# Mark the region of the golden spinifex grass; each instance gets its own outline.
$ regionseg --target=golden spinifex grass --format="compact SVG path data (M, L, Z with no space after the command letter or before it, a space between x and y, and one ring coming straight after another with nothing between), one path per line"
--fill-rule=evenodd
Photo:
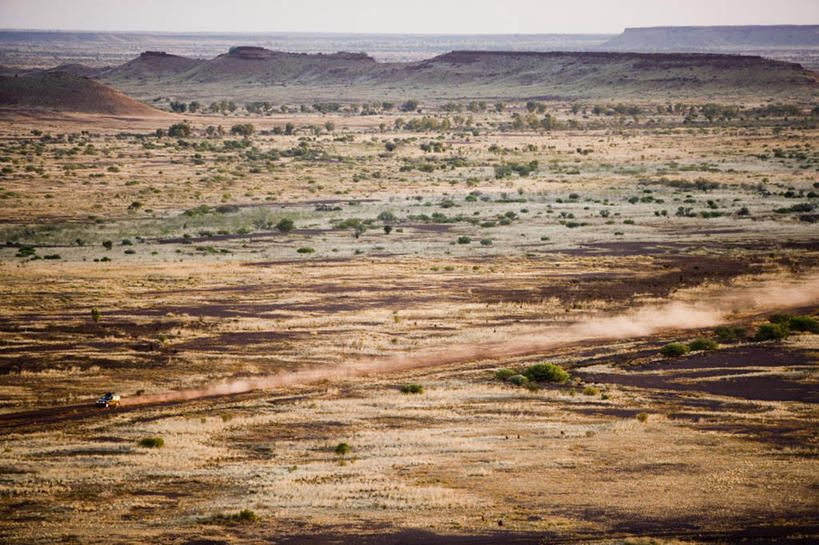
M191 116L194 135L184 140L154 134L180 119L122 121L96 116L18 117L2 126L0 197L0 376L0 532L9 542L195 540L254 542L274 536L314 534L347 536L423 530L426 542L511 531L585 542L630 535L708 541L756 535L814 535L815 368L818 337L799 330L780 342L753 340L756 330L774 311L816 316L815 131L808 118L684 124L681 115L599 116L560 103L547 106L563 126L550 131L508 128L512 114L527 110L520 102L504 112L476 113L471 126L442 133L394 129L397 115ZM499 368L518 373L539 363L557 363L570 374L563 383L495 379ZM718 341L718 349L665 357L660 348L701 338ZM207 125L255 124L251 140L206 135ZM94 400L108 390L123 395L120 408L95 409ZM296 135L274 134L286 121L296 124Z

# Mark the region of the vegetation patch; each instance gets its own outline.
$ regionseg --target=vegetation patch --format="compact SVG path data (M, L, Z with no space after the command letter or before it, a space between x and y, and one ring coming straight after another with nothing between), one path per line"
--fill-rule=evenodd
M164 439L160 437L143 437L138 443L139 447L150 448L162 448L164 445Z
M542 363L533 365L524 370L522 374L529 380L535 382L547 382L562 383L569 379L569 375L562 367L549 363Z
M691 348L684 344L675 342L667 344L660 349L660 353L664 356L669 357L675 357L684 355L690 352Z

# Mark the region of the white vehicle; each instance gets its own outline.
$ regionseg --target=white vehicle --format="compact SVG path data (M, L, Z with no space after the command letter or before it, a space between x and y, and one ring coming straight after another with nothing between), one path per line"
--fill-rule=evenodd
M115 407L119 405L120 399L120 395L108 392L96 401L96 406L102 408Z

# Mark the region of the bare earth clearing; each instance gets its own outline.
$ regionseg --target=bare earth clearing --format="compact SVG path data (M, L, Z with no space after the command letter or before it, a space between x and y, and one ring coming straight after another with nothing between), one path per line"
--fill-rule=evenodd
M590 104L547 103L554 126L526 122L513 126L512 114L531 115L523 103L510 102L502 111L444 112L442 103L423 105L424 114L380 110L377 115L329 114L105 116L5 109L0 114L0 475L0 540L9 543L465 543L810 543L819 538L817 510L817 370L819 335L795 330L782 341L754 341L755 330L777 311L816 317L819 307L816 118L806 101L798 114L683 120L695 104L635 103L636 114L594 115ZM498 368L519 371L542 361L563 366L569 381L521 386L494 377ZM660 347L701 337L719 341L718 349L662 357ZM121 408L95 409L93 400L107 390L123 395ZM168 137L155 131L188 119L192 135ZM426 117L451 125L436 129L406 123ZM253 135L230 134L231 125L253 123ZM720 339L713 329L720 325L746 329ZM145 438L162 438L160 449L139 445ZM421 393L403 393L405 385L421 385Z

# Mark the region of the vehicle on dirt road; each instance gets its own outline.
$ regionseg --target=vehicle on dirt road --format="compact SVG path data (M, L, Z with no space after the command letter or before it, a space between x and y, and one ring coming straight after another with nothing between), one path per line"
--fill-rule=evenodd
M96 401L96 407L102 408L117 407L120 402L120 396L114 393L108 392Z

